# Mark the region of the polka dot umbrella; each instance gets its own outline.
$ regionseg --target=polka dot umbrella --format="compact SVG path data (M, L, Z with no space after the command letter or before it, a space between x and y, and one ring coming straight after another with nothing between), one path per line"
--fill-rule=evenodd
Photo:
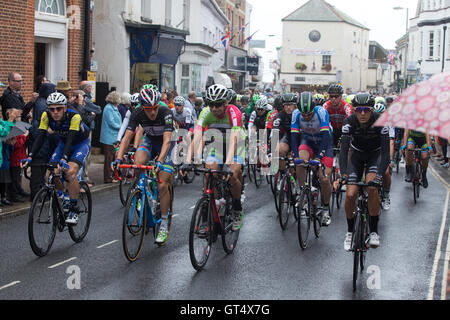
M450 139L450 72L435 75L427 81L419 83L410 87L396 99L387 111L379 119L374 126L388 126L408 129L418 131L448 139Z

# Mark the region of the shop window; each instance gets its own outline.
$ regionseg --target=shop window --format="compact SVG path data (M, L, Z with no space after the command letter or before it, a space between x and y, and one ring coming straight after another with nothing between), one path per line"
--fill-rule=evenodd
M159 64L149 63L135 63L132 68L131 73L131 92L139 92L144 84L151 84L159 86L158 79L159 81Z
M161 65L161 88L162 92L168 90L173 90L176 88L175 87L174 66L170 65Z

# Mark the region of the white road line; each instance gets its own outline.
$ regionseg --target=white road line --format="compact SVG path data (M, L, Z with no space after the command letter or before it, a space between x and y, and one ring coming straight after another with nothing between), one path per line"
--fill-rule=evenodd
M444 232L446 224L446 218L448 209L449 199L450 192L448 191L447 193L443 215L441 227L436 250L435 255L432 271L430 281L430 283L427 300L433 300L434 296L434 291L436 280L438 266L441 254L441 246Z
M52 269L62 265L66 263L74 260L78 258L75 257L73 257L69 259L64 261L48 267L48 269Z
M190 210L195 208L195 205L189 208Z
M97 249L99 249L114 243L118 241L119 240L113 240L113 241L106 243L97 247Z
M15 285L21 282L19 281L15 281L13 282L12 282L8 284L1 287L0 286L0 290L2 290Z
M173 217L171 218L175 218L175 217L179 216L179 214L175 214L171 216Z
M447 287L448 273L449 269L450 251L450 234L449 234L447 243L446 250L444 265L443 274L442 284L441 291L441 300L446 300Z

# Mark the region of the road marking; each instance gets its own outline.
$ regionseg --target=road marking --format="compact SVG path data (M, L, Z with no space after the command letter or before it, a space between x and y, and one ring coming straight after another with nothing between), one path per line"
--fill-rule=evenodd
M106 243L97 247L97 249L99 249L114 243L118 241L119 240L113 240L113 241Z
M0 286L0 290L7 289L5 288L11 287L21 282L19 281L16 281L12 282L8 284L1 287Z
M66 263L74 260L78 258L75 257L73 257L69 259L64 261L48 267L48 269L52 269L62 265Z
M443 215L441 227L436 250L435 255L432 271L431 275L429 291L428 292L428 296L427 300L433 300L434 296L434 291L436 280L439 261L441 254L441 246L444 232L446 224L446 219L448 208L450 191L447 192L447 193Z
M443 275L441 291L441 300L446 300L447 287L448 281L447 283L449 270L450 250L450 234L449 234L447 242L446 252L445 257L444 264Z
M450 190L450 184L447 183L444 178L443 179L436 170L431 166L429 166L429 168L433 176L442 184L446 187L449 192Z
M189 208L190 209L194 209L195 207L195 205Z

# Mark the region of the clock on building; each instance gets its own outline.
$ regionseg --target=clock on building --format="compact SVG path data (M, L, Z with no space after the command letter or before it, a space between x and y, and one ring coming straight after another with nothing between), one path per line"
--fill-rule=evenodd
M309 33L309 39L313 42L317 42L321 39L321 35L319 31L315 30L314 30Z

